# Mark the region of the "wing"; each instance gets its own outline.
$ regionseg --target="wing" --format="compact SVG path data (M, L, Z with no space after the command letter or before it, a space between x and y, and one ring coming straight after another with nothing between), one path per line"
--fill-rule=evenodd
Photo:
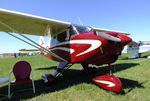
M93 29L94 29L99 32L116 32L120 34L130 35L131 34L127 32L117 31L108 29L98 28L93 27Z
M54 36L59 33L63 31L68 28L71 24L71 23L60 21L52 19L32 15L18 12L2 9L0 9L0 31L5 32L15 32L25 34L38 35L43 36L50 31L50 34L54 35ZM121 34L124 34L129 35L129 33L117 31L105 29L92 27L97 31L102 32L109 32L107 31L117 32Z
M17 30L17 33L26 34L37 35L44 36L49 30L50 32L50 34L55 34L59 33L69 27L71 24L67 22L64 22L56 20L46 18L32 15L22 13L18 12L11 11L3 9L0 9L0 31L5 32L16 32Z

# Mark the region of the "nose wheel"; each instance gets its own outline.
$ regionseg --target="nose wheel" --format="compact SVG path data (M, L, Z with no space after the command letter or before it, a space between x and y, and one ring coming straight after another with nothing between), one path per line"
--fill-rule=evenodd
M95 77L93 78L92 79L93 82L100 87L106 90L114 92L118 94L122 93L123 89L122 91L122 83L118 77L113 75L113 73L112 69L113 69L109 63L108 66L106 70L106 73L104 75Z
M106 90L114 92L118 94L122 93L123 89L122 91L122 83L119 78L113 75L102 75L104 76L99 76L92 78L92 81L98 86Z

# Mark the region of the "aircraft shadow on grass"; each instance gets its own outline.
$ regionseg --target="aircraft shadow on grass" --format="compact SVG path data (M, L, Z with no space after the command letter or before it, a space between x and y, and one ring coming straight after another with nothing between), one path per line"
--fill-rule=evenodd
M56 66L52 66L50 67L45 67L37 68L34 70L51 70L56 69Z
M15 100L15 101L20 99L26 99L33 98L42 94L45 94L61 90L65 89L74 85L79 85L77 84L85 83L92 84L91 80L91 76L88 75L84 73L80 70L68 69L67 70L63 72L63 76L58 76L53 83L54 84L48 85L44 84L42 80L36 80L35 83L36 90L36 94L33 94L32 89L29 93L29 91L17 92L14 94L11 100ZM138 81L122 78L119 79L122 81L123 86L124 90L126 88L130 89L125 93L127 93L131 91L135 88L145 88L141 85L146 82L140 83ZM112 65L112 68L114 73L131 68L136 67L136 65L140 65L136 63L124 63L122 64L118 64ZM101 67L100 69L99 67L99 72L95 75L103 75L103 71L104 72L106 71L106 67ZM39 68L35 70L47 70L54 69L54 67L48 67L46 68ZM0 92L3 91L5 91L7 94L7 86L0 88ZM21 85L21 87L25 87L23 86ZM31 83L30 86L31 88ZM7 98L6 100L8 100Z

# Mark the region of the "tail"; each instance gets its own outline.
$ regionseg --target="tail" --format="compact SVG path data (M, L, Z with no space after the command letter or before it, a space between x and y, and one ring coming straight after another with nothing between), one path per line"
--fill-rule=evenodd
M40 36L39 43L42 47L46 48L50 48L50 42L51 38L49 38L49 40L46 44L43 36Z
M50 47L51 37L49 37L49 39L47 43L45 45L45 41L43 36L40 36L39 43L42 47L49 49ZM53 60L56 61L60 62L61 60L53 56L49 53L45 53L44 50L43 52L41 48L40 53L42 54L48 58Z
M45 45L44 37L42 36L40 36L39 43L41 46Z

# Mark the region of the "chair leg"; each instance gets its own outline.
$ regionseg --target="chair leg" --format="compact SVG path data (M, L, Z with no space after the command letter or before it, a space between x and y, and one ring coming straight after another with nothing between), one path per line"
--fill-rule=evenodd
M8 99L12 98L11 97L10 90L10 82L8 85Z
M34 94L35 92L35 87L34 80L32 80L33 92Z

